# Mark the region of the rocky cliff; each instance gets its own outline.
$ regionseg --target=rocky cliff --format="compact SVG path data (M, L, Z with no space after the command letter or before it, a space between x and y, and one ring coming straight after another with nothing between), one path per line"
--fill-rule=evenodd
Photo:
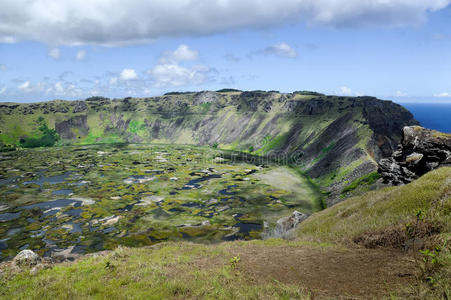
M442 166L451 166L451 134L447 134L417 126L411 126L409 127L404 127L402 131L402 140L397 149L391 157L382 159L379 163L379 171L385 183L389 183L395 185L408 183L422 175L432 170Z
M175 93L157 97L114 99L94 97L81 101L56 101L28 104L6 103L0 104L0 142L4 144L17 144L26 137L40 137L39 122L45 122L51 128L55 128L61 138L61 143L80 144L126 142L131 143L173 143L217 146L221 148L247 152L254 155L274 157L291 164L296 164L328 193L329 205L340 199L342 189L356 180L376 170L376 161L391 154L400 140L400 133L403 126L419 124L413 119L412 114L398 104L369 97L341 97L302 92L286 93L255 91L250 92L226 91L221 92Z

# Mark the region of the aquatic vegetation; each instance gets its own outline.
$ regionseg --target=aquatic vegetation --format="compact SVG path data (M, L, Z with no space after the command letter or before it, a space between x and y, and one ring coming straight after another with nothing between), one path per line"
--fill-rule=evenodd
M264 228L263 224L272 222L296 209L307 212L317 210L320 197L296 172L291 172L291 177L277 178L289 168L275 165L255 165L240 158L209 147L131 144L127 145L101 145L57 147L44 149L28 149L12 152L0 160L0 222L1 260L11 257L22 249L31 249L43 256L68 249L82 253L114 248L119 245L134 246L149 245L168 240L214 241L259 238Z

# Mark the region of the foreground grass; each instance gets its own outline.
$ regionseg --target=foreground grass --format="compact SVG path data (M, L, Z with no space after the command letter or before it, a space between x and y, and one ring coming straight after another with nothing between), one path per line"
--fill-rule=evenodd
M133 299L201 298L222 299L275 299L303 298L308 296L299 286L281 283L276 281L263 284L256 284L238 270L233 262L234 257L240 262L233 250L234 246L243 247L253 242L224 243L217 245L205 245L180 242L163 244L150 248L119 248L109 254L86 258L72 264L62 264L46 270L42 270L35 274L24 272L14 275L3 274L0 289L0 296L5 299ZM268 248L280 242L269 241ZM255 244L262 246L261 241Z
M417 282L407 287L409 293L419 299L450 299L451 293L451 167L443 167L428 173L410 184L398 187L388 187L359 196L348 199L330 208L314 214L300 225L297 229L298 238L304 240L338 243L344 245L354 245L353 240L360 236L366 236L384 233L390 234L390 228L407 228L419 221L441 229L439 233L427 238L429 244L425 245L431 252L422 252L415 249L411 250L410 254L417 270L416 274ZM414 233L411 239L416 239Z
M451 232L451 168L444 167L427 174L410 184L398 187L389 187L367 193L361 196L353 197L325 210L314 214L300 225L297 230L299 238L316 241L346 243L362 233L373 230L382 229L390 225L408 222L421 210L426 218L443 226L442 232L445 235Z
M195 244L186 242L164 243L146 248L119 248L106 254L84 258L74 263L61 264L35 272L30 270L14 274L11 268L3 268L0 274L0 298L5 299L197 299L311 299L317 296L331 298L354 297L364 289L365 298L380 298L384 295L422 299L437 299L451 296L450 272L451 268L451 255L445 246L438 260L440 265L427 282L418 277L405 278L396 274L412 273L419 264L405 254L385 249L373 250L361 249L352 243L353 238L366 232L409 221L420 209L426 218L441 225L440 237L444 241L450 240L451 185L451 168L442 168L428 174L407 186L386 188L347 200L335 206L314 214L298 228L298 239L291 241L272 239L263 241L231 242L211 245ZM409 287L406 291L398 290L400 284ZM381 289L380 281L391 285Z

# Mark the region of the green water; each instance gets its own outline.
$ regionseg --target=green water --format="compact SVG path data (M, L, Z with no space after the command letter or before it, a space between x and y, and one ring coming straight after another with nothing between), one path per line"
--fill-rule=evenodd
M317 200L291 190L284 190L271 184L271 178L264 180L277 166L269 164L259 165L234 160L217 149L189 146L145 145L94 145L83 147L60 147L0 153L0 248L2 260L10 258L22 249L31 249L43 256L73 246L72 251L82 253L114 248L119 245L136 246L149 245L168 240L185 239L202 242L211 242L225 240L259 238L264 228L263 223L270 224L295 209L309 213L315 208ZM307 192L312 187L306 186Z

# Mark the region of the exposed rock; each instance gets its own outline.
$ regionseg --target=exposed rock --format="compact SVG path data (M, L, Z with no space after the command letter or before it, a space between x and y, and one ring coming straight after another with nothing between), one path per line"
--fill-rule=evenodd
M105 226L111 226L117 223L123 216L111 216L99 220L101 223L102 221Z
M294 211L291 216L284 217L278 220L276 224L276 229L277 229L282 232L285 232L295 228L298 224L305 220L308 216L307 214L302 213L298 211Z
M390 183L395 185L408 183L426 173L441 166L447 166L451 165L451 134L447 134L417 126L408 126L403 128L402 135L402 142L398 145L398 150L393 153L392 157L380 160L379 165L379 171L385 183Z
M263 234L263 238L267 239L268 238L284 238L286 239L293 238L295 234L294 230L298 224L307 219L309 215L302 213L298 211L294 211L290 216L283 217L277 221L275 227L270 230L268 224L264 224L265 231L267 231Z
M203 91L205 92L200 92L195 94L194 97L194 104L210 103L218 100L220 96L218 93L211 91Z
M308 101L302 113L308 115L315 115L322 114L329 110L333 107L333 104L330 102L320 98L316 99L313 99Z
M163 202L164 198L164 197L153 195L152 196L148 196L143 198L140 202L135 205L140 206L147 206L152 204L153 203L159 203Z
M75 246L70 246L70 247L62 249L54 249L51 254L51 258L53 263L68 261L72 261L80 257L82 255L79 253L74 252Z
M88 107L84 101L74 101L73 103L74 107L73 109L73 113L77 113L82 112L88 109Z
M16 266L21 267L25 266L28 267L36 265L40 260L40 256L31 250L23 250L17 254L13 261L13 262Z
M372 97L357 97L355 102L351 105L358 106L362 106L362 110L364 118L367 119L369 126L374 133L373 138L377 145L377 150L374 154L375 158L378 159L390 156L395 149L400 140L401 131L399 130L405 126L419 125L418 121L416 121L411 113L400 105L389 101L381 101Z
M60 136L64 139L76 139L77 136L72 129L76 128L79 136L84 136L88 135L89 129L87 123L87 115L78 115L64 121L55 123L55 129Z
M71 197L73 198L68 198L68 199L77 201L81 202L81 203L83 206L87 205L91 205L95 204L95 200L89 198L77 197Z

